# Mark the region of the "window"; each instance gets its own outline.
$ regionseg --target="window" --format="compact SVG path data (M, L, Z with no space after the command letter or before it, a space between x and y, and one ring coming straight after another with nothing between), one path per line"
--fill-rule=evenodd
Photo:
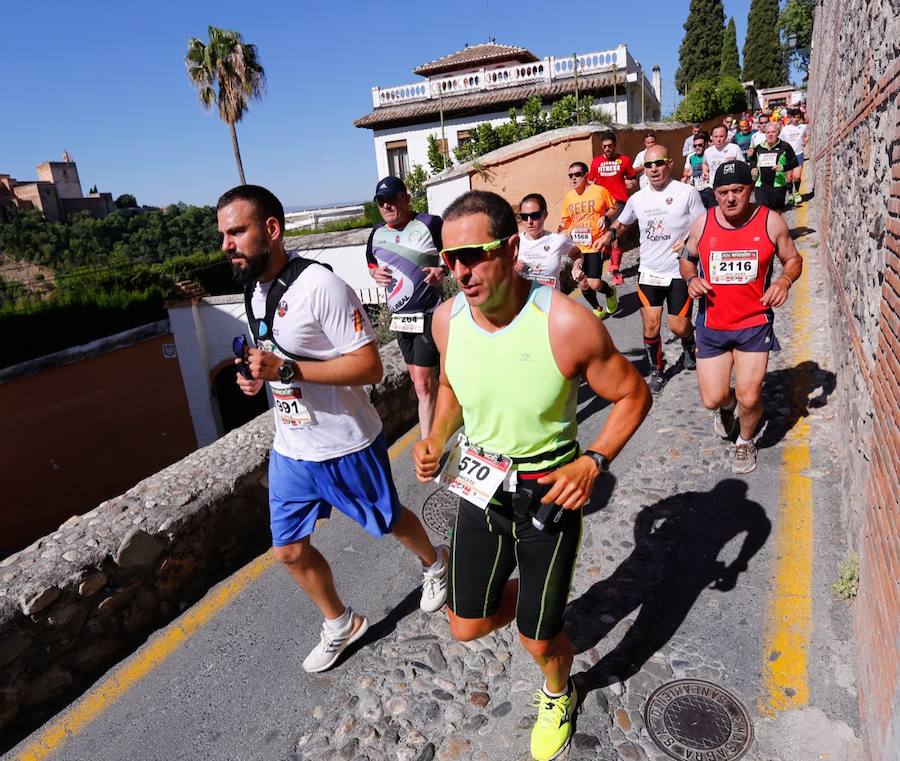
M473 138L469 130L459 130L457 133L457 137L458 145L462 146Z
M409 159L408 155L407 144L405 140L393 141L386 143L388 166L388 173L401 179L405 179L409 172Z

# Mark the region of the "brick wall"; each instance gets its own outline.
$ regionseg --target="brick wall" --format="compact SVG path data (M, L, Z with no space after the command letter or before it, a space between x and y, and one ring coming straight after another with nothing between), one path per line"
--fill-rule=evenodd
M860 590L854 613L858 647L860 710L870 756L875 761L900 761L900 459L900 100L900 24L896 0L827 0L816 9L808 100L812 123L812 148L817 224L832 280L830 325L837 353L839 394L847 460L843 510L852 545L860 557Z

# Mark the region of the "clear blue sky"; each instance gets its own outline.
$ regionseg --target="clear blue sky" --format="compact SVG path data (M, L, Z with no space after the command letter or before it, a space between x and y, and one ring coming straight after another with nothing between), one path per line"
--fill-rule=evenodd
M189 36L206 39L209 24L237 30L257 47L268 78L268 91L237 126L247 180L268 186L289 206L368 198L377 180L371 131L356 129L351 122L371 110L371 88L418 81L412 68L492 35L498 42L525 46L541 57L610 48L623 42L648 71L655 62L663 68L664 112L671 111L674 73L689 0L566 6L544 2L490 0L489 21L485 0L376 3L273 0L260 5L230 0L144 3L70 1L7 4L3 11L3 59L17 62L0 79L0 171L21 180L34 179L36 163L60 158L64 147L76 159L85 192L92 185L115 195L132 192L140 203L162 205L176 201L208 205L238 181L228 131L215 112L204 112L186 76L183 61ZM750 0L725 0L726 17L734 15L741 50Z

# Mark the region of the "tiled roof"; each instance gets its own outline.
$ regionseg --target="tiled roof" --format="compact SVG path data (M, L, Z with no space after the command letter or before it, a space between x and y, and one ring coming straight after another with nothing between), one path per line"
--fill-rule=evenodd
M469 46L455 53L443 57L422 65L414 69L414 73L424 76L429 76L471 66L476 64L493 63L509 60L518 60L524 62L533 62L539 60L534 54L525 48L490 42Z
M536 96L547 102L575 92L575 78L567 78L547 83L541 82L501 89L481 91L443 98L443 111L445 117L484 113L487 109L496 110L520 105L529 98ZM393 106L381 107L353 122L357 127L374 129L426 121L430 117L439 118L440 111L438 98ZM578 77L578 88L581 95L597 94L613 87L613 76L608 74Z

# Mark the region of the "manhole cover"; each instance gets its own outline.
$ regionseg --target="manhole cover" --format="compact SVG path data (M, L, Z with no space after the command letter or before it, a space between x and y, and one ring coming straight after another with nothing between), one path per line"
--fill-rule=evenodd
M458 496L441 487L427 498L422 509L422 519L428 527L438 534L448 538L452 537L458 505Z
M702 680L684 679L662 685L650 697L646 704L644 713L645 723L654 742L670 757L687 761L705 761L710 758L719 761L733 761L744 755L752 740L752 727L746 710L732 694L717 685Z

